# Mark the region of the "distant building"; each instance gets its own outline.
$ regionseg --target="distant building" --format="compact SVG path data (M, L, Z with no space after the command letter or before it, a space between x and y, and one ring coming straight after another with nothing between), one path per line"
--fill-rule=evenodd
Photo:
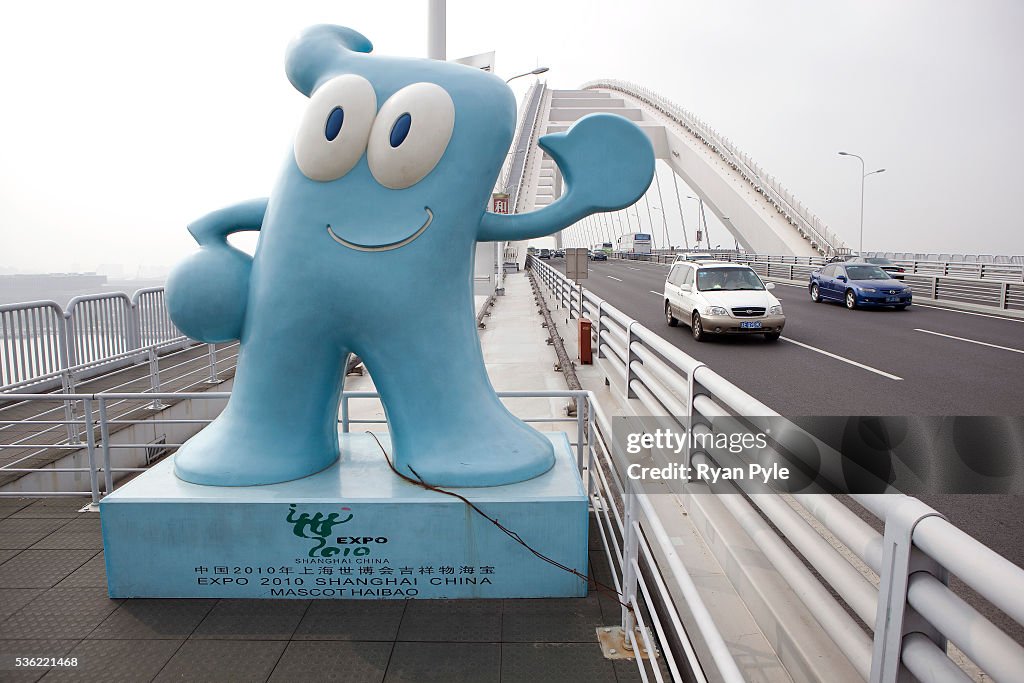
M16 274L10 275L0 275L0 303L16 303L39 300L53 300L63 306L72 298L79 295L104 292L107 281L107 276L91 273Z

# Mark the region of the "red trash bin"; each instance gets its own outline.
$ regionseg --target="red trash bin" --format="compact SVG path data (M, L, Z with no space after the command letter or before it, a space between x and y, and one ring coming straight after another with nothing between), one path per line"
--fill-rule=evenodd
M593 364L592 353L592 322L586 318L578 319L579 347L580 360L581 364Z

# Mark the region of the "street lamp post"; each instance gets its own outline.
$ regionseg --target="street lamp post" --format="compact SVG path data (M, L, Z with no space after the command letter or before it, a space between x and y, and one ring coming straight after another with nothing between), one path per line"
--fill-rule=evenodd
M446 61L446 0L429 0L428 7L428 59Z
M708 234L708 230L705 212L702 198L690 195L686 195L687 197L698 201L699 205L698 228L698 232L703 224L703 233L709 249L710 249L710 239ZM697 248L699 248L699 239L698 241Z
M549 67L538 67L532 70L512 77L506 80L506 85L513 80L522 77L532 75L538 75L549 71Z
M863 158L856 154L841 151L837 153L842 156L848 156L857 158L860 162L862 167L860 215L860 230L858 254L863 256L863 230L865 181L868 176L884 172L885 168L878 169L866 174L866 166Z
M664 248L671 248L671 241L668 230L666 214L662 208L658 206L650 206L651 210L660 212L662 217L663 225L663 236L665 241L663 247ZM653 221L652 223L652 230L653 228Z

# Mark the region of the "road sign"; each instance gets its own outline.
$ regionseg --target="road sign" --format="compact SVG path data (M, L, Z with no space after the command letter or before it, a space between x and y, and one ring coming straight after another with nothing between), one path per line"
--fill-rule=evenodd
M504 193L492 193L492 213L507 214L509 213L509 195Z
M586 248L570 248L565 250L566 274L567 278L576 281L588 278L588 270L589 262Z

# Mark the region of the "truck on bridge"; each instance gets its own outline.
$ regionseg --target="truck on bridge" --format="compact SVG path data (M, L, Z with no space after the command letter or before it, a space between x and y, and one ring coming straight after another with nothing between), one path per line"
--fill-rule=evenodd
M652 240L651 234L647 233L628 233L619 236L616 250L619 253L632 254L651 254Z

